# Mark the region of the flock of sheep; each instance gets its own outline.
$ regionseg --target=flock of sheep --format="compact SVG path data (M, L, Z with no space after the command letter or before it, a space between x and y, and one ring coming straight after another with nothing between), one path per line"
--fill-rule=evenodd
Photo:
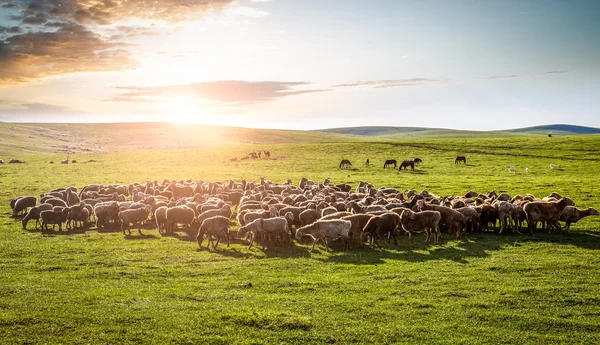
M40 200L34 196L23 196L10 200L13 218L21 217L23 229L33 220L44 230L55 229L62 231L63 223L67 229L88 228L93 219L98 229L111 226L120 228L126 236L131 236L131 227L136 227L142 236L142 228L156 227L165 236L181 230L195 235L199 247L207 238L207 245L216 248L221 241L231 242L230 227L238 223L237 237L247 239L251 248L255 241L263 247L292 245L292 239L312 238L312 252L317 242L322 241L328 251L328 240L341 239L344 249L366 242L373 247L380 246L378 241L387 238L388 246L401 231L408 234L411 248L413 233L426 233L426 242L438 242L440 231L446 231L455 235L491 231L502 233L508 229L520 233L526 223L531 234L540 222L544 228L562 231L561 221L565 222L567 232L571 224L587 216L600 214L594 208L578 209L570 198L553 193L549 196L541 199L532 195L516 196L493 192L482 194L471 191L461 196L438 196L425 191L418 193L414 190L400 191L394 188L376 188L369 183L361 182L354 189L348 184L333 184L328 178L319 184L303 177L297 186L291 180L279 185L261 177L260 182L232 181L227 183L196 181L159 181L121 185L87 185L78 192L76 187L59 188L40 195Z

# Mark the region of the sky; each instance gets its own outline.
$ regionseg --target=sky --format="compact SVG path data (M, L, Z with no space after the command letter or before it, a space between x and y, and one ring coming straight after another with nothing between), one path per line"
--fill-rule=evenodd
M483 130L504 129L561 123L600 127L600 1L508 0L497 1L473 0L175 0L0 0L0 122L121 122L158 121L189 122L262 128L307 129L359 126L407 126Z

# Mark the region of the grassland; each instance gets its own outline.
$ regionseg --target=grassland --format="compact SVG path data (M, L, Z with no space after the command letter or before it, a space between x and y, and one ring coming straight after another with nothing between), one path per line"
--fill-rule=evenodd
M401 238L398 246L379 250L360 248L341 253L339 245L327 254L322 247L310 254L306 243L269 251L249 250L240 242L214 251L200 250L187 236L161 237L156 230L145 230L146 236L125 238L120 232L100 232L93 228L83 232L59 233L22 230L19 223L9 217L8 199L17 195L36 194L60 186L187 178L214 180L266 177L278 182L305 176L317 181L329 177L336 183L368 181L378 186L423 189L441 195L462 194L471 189L482 193L492 190L543 196L555 191L573 198L580 207L600 207L600 136L555 137L510 136L381 141L243 145L192 149L131 151L115 153L73 155L78 164L47 164L63 158L63 154L33 154L18 150L27 165L0 165L0 344L42 343L107 344L271 344L275 343L342 344L434 343L439 344L571 344L600 342L600 293L597 287L600 282L600 218L587 218L574 225L570 234L498 235L491 234L469 235L456 239L444 233L438 246L424 247L420 236L414 250L409 250L406 236ZM418 157L425 161L414 171L382 170L383 160ZM230 161L258 148L271 150L272 159ZM355 168L344 170L336 169L341 158L350 158ZM467 166L452 164L457 153L467 155ZM507 167L517 168L518 174L509 174ZM361 164L369 157L371 167ZM559 169L548 169L551 162Z

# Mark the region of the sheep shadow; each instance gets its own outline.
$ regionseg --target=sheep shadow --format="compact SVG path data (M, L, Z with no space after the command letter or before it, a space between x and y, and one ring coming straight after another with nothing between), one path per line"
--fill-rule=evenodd
M346 252L338 252L329 257L320 259L329 262L363 265L370 265L381 264L388 260L396 260L410 262L423 262L435 260L446 260L466 264L473 258L484 258L489 257L491 252L508 248L512 246L519 246L526 242L538 242L571 245L590 250L600 250L600 233L593 231L579 231L561 234L534 233L533 235L512 233L500 235L492 233L471 234L463 235L456 240L454 236L447 234L442 234L437 245L424 245L422 236L416 236L414 248L410 248L408 240L399 240L398 246L387 247L382 243L382 249L375 248L362 244Z
M153 234L149 234L145 233L139 234L136 229L135 231L132 231L132 234L127 234L123 236L125 240L155 240L160 238L160 237Z

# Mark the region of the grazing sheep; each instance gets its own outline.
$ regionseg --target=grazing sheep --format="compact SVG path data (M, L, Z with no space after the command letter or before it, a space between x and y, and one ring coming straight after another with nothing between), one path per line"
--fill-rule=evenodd
M558 221L562 213L567 206L570 206L567 198L561 198L560 200L547 202L541 201L535 201L527 203L523 208L525 213L526 213L529 230L532 235L538 221L546 222L549 233L550 231L550 227L553 227L561 231L562 231L560 223Z
M461 207L454 209L459 212L463 215L464 219L462 223L462 232L468 231L472 232L478 228L479 218L480 216L477 210L473 207Z
M550 164L550 168L553 169L555 169L557 167L556 164Z
M66 160L61 160L61 164L68 164L69 163L68 159L64 159Z
M41 226L42 230L48 230L48 225L51 224L54 231L54 225L59 224L59 231L62 231L62 223L66 222L68 217L69 209L67 208L58 207L57 209L41 211L40 216L42 220L42 224Z
M37 230L38 224L40 224L39 218L40 220L40 212L48 210L52 210L53 206L50 204L44 203L46 204L41 204L37 206L35 206L29 209L29 211L26 215L22 220L22 225L23 229L26 229L27 223L31 220L35 219L36 223L35 227Z
M204 219L198 230L198 235L196 235L196 242L198 242L198 246L202 249L202 241L204 241L204 236L206 235L208 239L208 243L206 244L206 248L208 248L212 242L213 249L217 249L219 243L223 237L227 239L227 246L228 248L231 242L229 235L229 218L221 216L215 216ZM212 241L214 236L217 240L216 242Z
M508 167L508 171L511 173L515 173L518 171L514 168L510 167L509 169Z
M264 250L264 243L267 238L274 238L272 242L282 244L289 241L291 245L291 239L288 230L289 225L288 220L284 217L277 217L265 219L259 218L238 229L237 236L239 238L243 238L249 231L252 235L252 236L248 250L252 247L254 241L257 240L257 237L261 239L260 243Z
M186 227L191 227L195 219L195 213L193 209L185 205L181 205L169 208L166 212L167 225L165 229L167 234L172 234L178 224L183 224L188 226Z
M379 237L387 235L388 239L388 244L389 246L393 237L395 245L397 245L396 234L396 230L400 222L400 218L398 214L394 212L386 212L380 215L371 217L367 223L362 230L362 238L368 236L370 239L370 243L373 248L376 245L381 248L381 247L377 242L377 237Z
M585 217L592 215L600 215L600 213L594 208L590 207L584 210L582 209L578 209L573 206L567 206L562 212L559 218L560 221L566 222L566 231L569 231L571 223L575 223Z
M80 202L78 204L68 207L69 211L69 215L67 219L66 226L67 229L72 228L71 223L73 223L80 215L83 209L85 209L85 204Z
M430 240L433 232L434 238L434 243L437 244L439 237L439 224L441 220L441 214L437 211L427 211L415 212L408 209L403 209L400 215L400 223L403 229L409 236L410 247L413 248L414 244L412 238L412 233L417 232L426 232L426 238L425 243L427 244Z
M77 223L81 223L81 227L85 227L87 222L89 219L91 212L91 207L87 207L90 205L85 205L85 208L82 209L78 216L73 221L74 226L77 227Z
M327 239L333 239L342 238L345 251L349 241L349 233L352 226L351 222L346 220L336 219L334 220L320 220L304 227L299 228L296 232L295 237L299 239L305 236L309 236L313 238L313 243L310 252L314 250L316 244L320 239L324 242L327 252L329 249Z
M24 196L26 197L21 197L17 199L14 203L14 207L12 209L12 217L15 217L22 214L26 213L28 208L34 207L35 206L37 202L37 198L33 196Z
M341 212L337 212L325 215L320 218L320 220L327 220L336 219L340 219L346 216L352 215L352 213L345 211L339 211Z
M133 209L127 209L122 211L117 214L121 222L121 229L124 235L126 235L125 230L127 230L129 235L131 235L131 231L130 228L129 223L133 223L134 226L136 223L139 225L138 230L139 234L143 235L141 231L144 222L148 219L149 211L147 208L137 208Z
M527 166L525 169L526 173L529 173L529 169Z

